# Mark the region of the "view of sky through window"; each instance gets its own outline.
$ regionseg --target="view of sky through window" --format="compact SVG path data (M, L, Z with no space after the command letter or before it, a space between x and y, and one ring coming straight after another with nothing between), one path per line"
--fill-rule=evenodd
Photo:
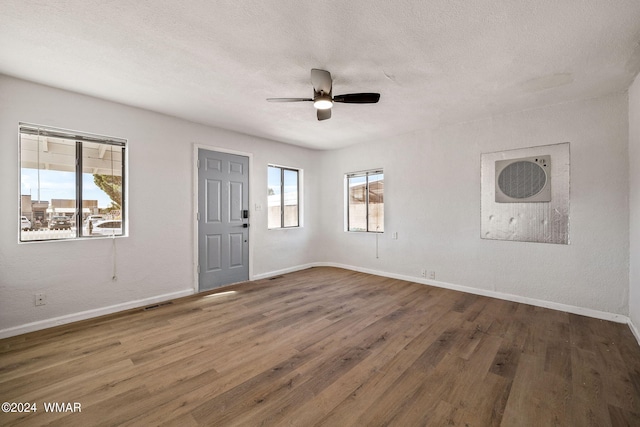
M40 170L38 179L38 169L21 168L21 195L31 195L32 200L50 201L52 199L70 199L72 200L76 198L75 177L75 172L60 171L52 170ZM83 173L83 191L85 199L97 200L99 208L108 208L111 204L111 200L107 194L94 183L93 174Z

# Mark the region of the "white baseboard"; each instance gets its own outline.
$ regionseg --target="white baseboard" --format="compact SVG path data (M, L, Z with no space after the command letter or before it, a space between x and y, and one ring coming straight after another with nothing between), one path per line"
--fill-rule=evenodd
M628 324L631 331L640 345L640 333L632 321L629 318Z
M370 274L402 280L449 289L489 297L510 301L532 305L600 319L620 323L625 323L631 325L630 319L626 316L597 310L542 300L510 294L460 285L399 274L347 265L338 263L327 262L323 263L315 263L309 266L324 266L341 268ZM638 337L637 330L633 333Z
M134 308L142 307L153 304L192 295L194 292L193 288L187 290L179 291L147 298L95 309L80 312L17 326L0 330L0 339L57 326L74 322L84 320Z
M630 323L628 317L618 314L606 312L575 306L510 294L449 283L404 275L391 273L345 265L332 263L328 263L328 265L371 274L419 283L463 292L484 296L542 307L571 313L619 323Z
M609 321L628 324L637 341L640 345L640 332L627 316L559 303L471 287L394 273L331 262L315 262L259 274L253 276L250 280L258 280L302 270L313 267L333 267L402 280L464 292L484 296L547 308ZM0 339L87 319L170 300L191 295L196 292L192 289L171 293L87 311L72 314L30 323L10 328L0 330Z
M318 266L325 266L327 263L310 263L306 264L290 267L283 269L273 271L252 276L251 280L261 280L267 278L298 271Z

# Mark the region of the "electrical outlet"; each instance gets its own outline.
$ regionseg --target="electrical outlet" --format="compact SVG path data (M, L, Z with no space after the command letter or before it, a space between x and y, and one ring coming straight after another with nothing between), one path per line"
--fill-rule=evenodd
M38 293L36 294L35 295L35 306L41 306L46 304L46 294L44 293Z
M398 238L398 234L397 232L393 232L392 235L392 239L397 240Z
M435 278L435 271L429 271L429 279L435 280L436 276Z
M421 276L425 278L427 277L427 271L426 269L422 269L421 272Z

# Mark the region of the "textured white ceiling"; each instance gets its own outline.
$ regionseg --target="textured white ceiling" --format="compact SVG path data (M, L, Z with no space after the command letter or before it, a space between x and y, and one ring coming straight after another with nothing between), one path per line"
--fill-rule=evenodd
M5 74L156 111L202 123L316 149L331 149L369 140L377 140L425 128L578 99L594 97L626 89L640 69L640 0L547 0L525 1L503 0L349 0L265 0L259 1L91 0L63 1L3 0L0 9L0 72ZM368 105L335 104L331 121L317 122L312 103L266 103L267 97L311 97L310 68L328 69L334 77L334 93L381 92L380 104Z

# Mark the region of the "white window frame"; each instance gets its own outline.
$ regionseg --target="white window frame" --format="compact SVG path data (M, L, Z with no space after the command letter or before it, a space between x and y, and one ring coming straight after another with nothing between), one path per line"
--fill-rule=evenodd
M384 215L383 217L382 230L369 230L369 211L370 207L369 196L369 175L383 175L383 184L385 179L383 168L377 168L368 170L348 173L344 175L345 201L344 220L345 218L344 229L345 232L361 233L369 233L384 234ZM365 207L366 211L365 216L365 230L352 229L351 225L351 221L349 213L349 184L351 178L357 178L360 177L365 177ZM384 212L384 206L383 208L383 214Z
M110 137L91 133L81 132L30 123L20 122L18 128L18 218L20 223L23 209L22 203L23 199L22 189L23 149L22 135L35 135L62 139L75 142L76 146L75 161L75 212L71 218L75 218L76 227L74 235L62 237L41 236L24 238L20 228L17 242L21 243L62 241L101 238L124 237L128 236L128 153L127 140L122 138ZM122 225L121 234L88 235L83 229L83 189L82 180L83 152L87 149L83 144L92 143L107 146L113 146L121 149L121 160L122 164L120 172L122 177L121 191L120 218Z
M303 198L303 170L299 168L270 163L269 162L267 169L269 172L269 168L275 168L280 169L280 225L276 227L269 227L269 203L267 199L267 226L268 230L280 230L301 228L303 225L303 206L302 202ZM291 171L297 173L297 225L284 226L284 208L285 204L284 199L285 192L284 191L284 171ZM268 183L268 173L267 175L267 185Z

